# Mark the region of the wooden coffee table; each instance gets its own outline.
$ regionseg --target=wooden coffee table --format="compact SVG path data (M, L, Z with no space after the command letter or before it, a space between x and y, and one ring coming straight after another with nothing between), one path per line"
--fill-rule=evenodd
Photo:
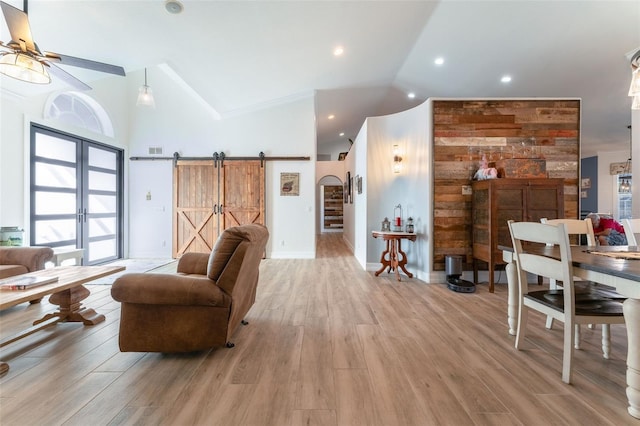
M24 276L34 276L59 277L57 282L36 287L28 290L0 291L0 309L5 309L13 306L49 295L51 303L59 306L58 311L46 315L42 318L34 321L33 326L15 335L7 337L0 342L0 348L59 322L81 322L85 325L95 325L105 320L104 315L98 314L95 310L82 307L81 301L87 298L91 292L83 284L111 274L125 270L125 266L63 266L38 271L26 274ZM0 374L6 373L9 369L9 365L0 361Z

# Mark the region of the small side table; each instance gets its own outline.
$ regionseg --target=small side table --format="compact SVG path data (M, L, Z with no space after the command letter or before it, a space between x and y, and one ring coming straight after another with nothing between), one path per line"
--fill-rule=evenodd
M55 266L60 266L63 261L69 259L75 259L75 265L81 265L84 254L84 249L57 248L53 248L54 254L52 260Z
M388 268L388 272L395 271L398 282L401 281L399 269L401 269L409 278L413 278L413 274L406 270L405 266L407 262L406 255L401 248L401 240L406 239L414 242L418 236L414 233L385 231L372 231L372 236L375 238L382 238L386 243L386 249L382 252L380 260L382 267L374 273L376 277L386 269L384 268Z

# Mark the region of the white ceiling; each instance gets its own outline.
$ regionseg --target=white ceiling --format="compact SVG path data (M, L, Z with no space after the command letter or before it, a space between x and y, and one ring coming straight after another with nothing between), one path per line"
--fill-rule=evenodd
M30 0L28 9L33 37L41 49L123 66L128 74L139 78L142 68L165 64L224 118L317 92L318 143L354 138L366 117L408 110L429 97L573 97L583 99L582 131L583 157L598 150L628 150L631 99L627 95L631 69L625 54L640 48L640 1L406 1L212 1L181 0L185 11L174 16L164 9L164 0L82 0L76 1ZM27 96L47 90L65 90L64 84L36 87L1 76L2 91ZM97 78L120 78L66 66L67 71L89 84ZM8 31L2 18L0 40L8 42ZM344 45L345 53L337 59L332 52L335 46ZM443 66L436 66L433 60L440 55L446 60ZM8 0L11 5L23 9L22 0ZM507 85L499 81L507 73L513 78ZM408 90L416 93L416 99L406 98Z

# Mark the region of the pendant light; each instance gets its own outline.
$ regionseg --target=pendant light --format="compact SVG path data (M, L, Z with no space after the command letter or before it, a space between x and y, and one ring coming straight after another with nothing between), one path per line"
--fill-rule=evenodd
M147 83L147 70L145 67L145 78L144 85L140 87L136 104L138 106L147 106L155 109L155 103L152 90Z
M622 173L623 176L620 180L618 190L619 193L631 193L631 178L632 152L632 140L631 125L628 126L630 137L630 142L629 157L625 164L624 169Z

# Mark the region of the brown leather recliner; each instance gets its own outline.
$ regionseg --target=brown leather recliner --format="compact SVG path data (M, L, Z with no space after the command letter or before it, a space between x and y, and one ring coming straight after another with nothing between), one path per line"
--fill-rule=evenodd
M122 303L119 339L120 350L124 352L188 352L226 345L231 346L229 340L255 301L259 272L259 267L269 235L267 228L261 225L251 224L226 229L220 236L211 253L186 253L180 258L176 274L133 273L120 276L113 284L111 292L114 299Z
M36 246L30 247L23 247L7 246L5 247L0 247L0 278L13 276L44 269L45 263L53 258L54 252L50 247L40 247Z

